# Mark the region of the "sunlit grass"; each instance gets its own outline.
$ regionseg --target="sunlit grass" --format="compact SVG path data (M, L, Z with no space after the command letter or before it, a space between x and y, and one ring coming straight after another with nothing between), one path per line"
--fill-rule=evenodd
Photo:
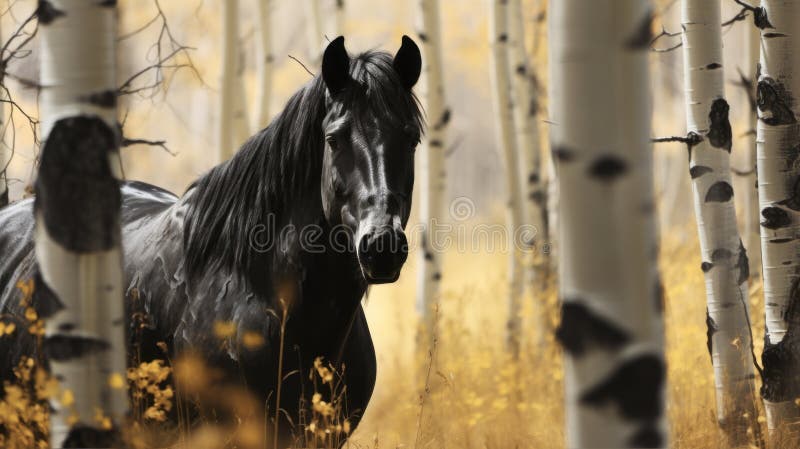
M375 393L360 427L349 437L349 448L563 448L565 439L561 353L552 335L558 319L557 294L552 278L545 282L527 298L523 312L525 327L522 356L516 361L504 350L506 254L446 253L442 299L436 315L438 326L433 347L416 350L418 318L415 308L413 254L398 284L373 288L365 305L378 357L378 378ZM257 403L242 392L217 386L218 373L191 356L175 362L172 369L159 362L141 364L128 371L128 385L134 392L134 414L140 422L128 431L133 446L143 449L168 440L172 448L271 447L272 420L259 412ZM661 241L661 270L664 284L668 378L667 412L669 419L670 447L681 449L724 448L714 417L713 373L705 342L705 292L696 235L692 226L670 232ZM34 365L33 359L25 359L18 369L20 385L6 385L6 400L0 403L0 423L13 431L3 447L28 447L46 431L46 412L35 400L61 393ZM351 432L350 423L342 414L336 374L320 360L311 373L321 394L313 397L303 429L313 447L333 447ZM187 416L190 402L200 402L231 415L227 422L204 416L197 427L182 421L177 432L158 428L168 411L177 408L180 422ZM751 314L757 354L761 352L763 324L760 282L751 283ZM232 331L227 323L220 323L214 329L223 338ZM166 382L171 376L179 380L175 389ZM6 334L16 331L7 322L3 329ZM24 297L30 295L29 289L21 288Z

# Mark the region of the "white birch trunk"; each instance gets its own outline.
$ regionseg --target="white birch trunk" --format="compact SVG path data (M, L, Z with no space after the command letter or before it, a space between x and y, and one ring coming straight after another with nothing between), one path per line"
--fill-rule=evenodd
M0 131L2 134L0 137L0 208L8 204L9 200L9 196L7 178L7 166L9 162L10 153L6 145L6 138L4 130L6 129L5 118L5 104L0 102ZM5 95L4 92L0 92L0 100L3 100ZM3 42L1 29L0 31L0 46Z
M748 446L747 430L749 426L757 433L751 336L748 313L748 293L749 263L737 229L730 166L730 153L732 145L732 133L728 118L729 106L725 99L723 71L720 7L719 0L682 0L683 55L687 130L690 136L697 136L699 143L690 146L690 170L695 210L700 242L702 263L706 287L708 345L714 371L718 422L728 439L728 447Z
M419 175L421 189L419 195L420 201L419 218L423 226L421 247L418 253L417 308L422 317L423 330L428 337L432 336L435 324L433 310L439 299L442 270L442 255L433 244L435 236L432 227L434 223L442 223L443 203L446 182L445 157L446 130L450 117L450 112L445 103L445 99L440 24L440 5L438 0L420 0L420 11L421 27L418 33L422 46L423 75L424 83L424 100L428 121L425 140L422 146Z
M537 118L538 110L538 101L528 61L528 54L525 47L524 13L521 0L511 0L508 8L509 18L509 69L511 70L513 99L512 100L513 116L519 175L518 189L525 225L530 227L532 231L531 235L525 235L522 249L533 256L531 260L534 265L524 268L524 280L523 289L527 288L534 301L536 318L533 325L537 343L543 342L541 305L537 293L543 291L544 260L542 258L542 245L546 240L546 225L544 217L545 188L541 171L541 161L540 136Z
M307 19L306 27L309 56L311 62L313 66L318 66L321 61L322 53L327 43L324 36L323 30L322 19L320 13L320 0L305 0Z
M126 385L126 355L122 285L123 280L119 216L120 210L118 134L115 69L116 9L114 2L91 2L84 0L44 0L39 3L38 12L41 42L41 90L40 103L43 144L36 186L35 217L35 251L38 264L35 292L39 316L47 320L43 348L49 360L52 374L59 379L62 393L52 400L51 443L53 447L120 447L118 428L122 424L128 409Z
M764 370L762 392L770 435L775 437L780 426L797 423L800 418L800 410L794 402L800 394L798 378L800 347L798 300L800 296L800 243L797 239L800 232L800 197L797 155L800 150L800 129L797 121L798 105L795 98L800 88L796 73L798 44L797 30L800 25L800 6L795 2L763 0L761 4L770 26L761 30L761 72L757 86L759 119L757 126L758 188L761 213L761 237L766 320L765 347L762 357ZM792 441L798 442L797 429L793 429Z
M334 36L345 35L345 4L345 0L335 0L334 25Z
M566 416L567 448L667 447L663 397L665 374L660 286L658 275L650 135L651 106L648 76L649 23L652 12L649 2L640 0L551 0L549 6L549 53L551 60L550 86L551 140L558 171L561 237L559 243L562 320L556 335L565 350Z
M746 170L753 172L745 177L746 189L744 193L744 242L750 262L750 276L754 277L761 272L761 256L758 191L756 187L758 181L756 164L757 158L756 138L757 118L757 108L751 104L752 109L749 115L747 134L744 140L746 147L745 152L748 163ZM756 86L758 79L757 69L760 56L760 33L758 29L748 23L746 39L747 48L745 57L747 66L743 72L752 84L752 91L747 94L748 101L756 96Z
M223 39L221 63L220 94L218 145L220 161L228 160L236 151L232 143L234 134L234 112L236 108L236 101L234 97L237 91L235 83L237 64L237 53L236 44L238 35L237 26L238 0L223 0Z
M523 277L520 250L514 238L523 221L523 206L520 193L518 149L515 134L512 107L509 64L509 55L508 0L489 0L491 6L489 34L491 49L491 63L494 69L490 72L492 81L497 140L505 166L507 219L507 229L509 258L508 275L509 279L507 337L507 344L512 354L517 355L519 351L521 322L521 311L523 288Z
M271 12L272 4L271 0L257 0L258 6L259 18L260 56L258 60L259 92L258 106L256 118L255 129L257 131L265 127L268 123L270 117L269 113L272 89L272 75L274 60L274 55L272 49L272 39Z
M233 113L234 135L234 139L232 143L232 147L234 151L251 136L248 115L248 104L245 83L245 67L244 54L240 51L241 45L238 35L238 18L237 18L235 48L236 48L236 67L234 85L234 109Z

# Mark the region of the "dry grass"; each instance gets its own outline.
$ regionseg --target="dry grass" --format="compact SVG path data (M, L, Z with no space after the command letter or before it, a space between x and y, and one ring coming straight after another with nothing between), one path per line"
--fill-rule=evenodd
M347 444L354 448L563 448L562 358L552 335L557 322L557 294L552 282L526 302L524 352L520 360L513 361L503 349L505 278L505 254L446 254L445 277L434 349L416 352L417 321L414 306L413 261L398 284L374 289L365 305L378 354L379 374L376 390L364 419ZM713 375L705 344L705 296L698 249L693 227L663 238L661 264L665 287L668 373L668 408L671 447L678 449L723 448L714 419ZM179 379L188 372L185 385L174 390L163 383L170 373L161 363L143 364L127 373L130 386L137 391L136 414L144 421L157 423L172 406L180 409L202 392L216 392L217 407L236 408L234 422L209 424L191 432L184 426L175 447L267 447L271 427L251 400L231 391L215 391L213 370L204 369L190 357L175 364L174 375ZM312 372L321 391L332 390L330 404L315 395L305 428L317 448L331 446L350 432L349 423L339 415L335 376L322 362ZM14 423L12 437L20 442L6 447L27 447L33 436L23 423L42 434L47 416L32 404L55 387L28 388L6 385L7 400L0 403L0 424ZM763 323L760 285L751 286L751 303L757 354L760 350ZM135 447L150 447L158 441L157 433L146 438L137 424L132 433ZM19 369L19 376L27 385L35 384L38 371L27 360Z

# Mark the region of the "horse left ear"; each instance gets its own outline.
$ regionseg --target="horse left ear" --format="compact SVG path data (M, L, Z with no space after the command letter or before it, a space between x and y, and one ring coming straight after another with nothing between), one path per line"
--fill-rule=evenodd
M415 85L419 78L421 71L422 63L420 51L415 42L405 34L402 38L402 43L400 48L394 58L393 65L396 71L399 75L405 87L410 89Z
M322 60L322 77L331 95L333 95L341 91L347 86L349 79L349 71L350 59L344 45L344 36L339 36L329 43L324 52Z

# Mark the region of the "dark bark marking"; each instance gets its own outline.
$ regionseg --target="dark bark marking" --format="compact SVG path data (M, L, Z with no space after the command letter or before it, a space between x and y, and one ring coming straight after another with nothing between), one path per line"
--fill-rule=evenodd
M664 288L663 283L660 276L657 276L654 285L654 289L655 309L659 314L663 314L665 307L665 292Z
M689 159L691 161L692 150L694 146L700 144L703 140L702 136L694 132L689 132L686 137L685 142L687 146L687 150Z
M740 238L739 255L736 267L740 270L739 271L738 284L740 285L748 280L750 276L749 265L749 260L746 249L743 244L742 240Z
M732 132L729 120L729 106L727 102L724 98L719 98L713 101L709 114L710 129L707 135L709 142L713 147L726 150L730 153L732 146Z
M787 37L787 35L783 33L771 32L767 33L764 33L763 36L766 39L772 39L776 38Z
M663 445L663 437L660 431L653 425L646 425L636 430L628 442L628 447L635 448L661 448Z
M705 198L705 202L725 202L730 201L733 196L733 189L731 185L727 182L723 181L719 181L711 186L708 190Z
M95 338L74 335L62 334L57 334L45 337L43 343L44 353L49 360L66 361L85 356L91 354L109 350L111 345L106 341Z
M760 29L773 28L772 24L769 22L766 10L762 7L756 7L753 12L754 24Z
M699 165L695 165L690 168L689 172L692 179L695 179L707 173L713 172L713 169L707 166Z
M707 342L707 346L708 352L710 357L712 357L713 343L713 335L719 330L718 326L710 315L708 309L706 311L706 323L707 331L706 329ZM713 357L712 362L713 364Z
M538 205L540 205L544 204L545 199L545 195L543 191L539 190L531 192L530 192L528 196L529 200L533 202Z
M646 354L635 357L623 362L618 369L606 379L583 394L580 399L581 403L589 406L600 407L609 402L613 402L619 407L621 415L627 419L646 422L658 419L662 413L662 386L665 376L665 366L662 360L655 355Z
M568 148L563 146L557 146L552 151L553 156L560 162L572 162L575 158L575 154L574 150Z
M651 11L648 11L639 23L634 31L625 41L625 47L631 50L636 50L649 49L652 38L652 20L654 16Z
M504 43L508 41L508 36L506 33L502 33L498 35L498 42Z
M540 177L538 173L537 172L533 172L529 174L528 179L528 183L531 184L535 184L539 182L540 181Z
M765 77L758 82L757 89L757 105L762 115L769 114L769 116L759 118L766 124L772 126L791 124L796 123L796 119L790 105L792 104L793 100L783 85L772 78Z
M712 264L714 263L706 262L702 262L701 265L701 270L705 273L706 273L712 269L714 265Z
M439 124L437 125L440 128L445 126L450 122L452 113L450 108L445 108L442 114Z
M79 98L79 101L86 103L88 103L101 108L115 108L117 104L117 92L114 90L106 90L104 91L96 92L83 97Z
M108 154L118 146L118 137L110 127L97 117L77 116L58 120L50 133L42 150L39 174L36 183L36 195L34 210L42 212L45 226L49 236L70 251L84 253L110 249L119 243L119 218L121 199L119 183L111 171Z
M423 32L418 32L418 36L421 41L423 42L427 42L428 38L427 34Z
M713 70L722 68L722 65L719 63L713 62L715 63L711 63L705 66L705 69L709 70Z
M800 340L796 331L800 322L800 278L796 278L791 285L788 305L783 318L789 323L787 332L782 340L776 344L772 344L766 335L764 350L762 354L762 363L763 369L761 394L764 399L774 402L779 402L796 399L800 394L800 348Z
M435 281L440 281L442 277L441 273L439 272L437 272L432 275L432 279Z
M70 429L70 431L63 443L63 448L101 448L126 447L121 437L121 434L117 428L108 429L108 430L88 426L84 424L78 424Z
M444 146L442 141L437 139L436 139L429 141L429 145L432 147L442 147Z
M585 305L569 298L562 301L561 314L561 321L555 333L557 339L567 352L574 356L580 356L591 346L609 349L616 349L627 343L631 339L625 331L606 319L595 314Z
M764 208L761 212L761 214L764 219L760 224L764 227L773 230L785 227L791 224L791 219L786 211L778 207L772 206Z
M39 23L43 25L48 25L58 18L65 16L64 12L55 8L49 0L40 0L37 8L36 13Z
M620 176L626 173L628 168L626 162L615 155L605 155L599 157L593 162L589 168L589 175L603 182L611 182Z
M790 188L788 189L790 193L789 197L777 203L786 207L794 211L800 211L800 175L794 179Z
M117 1L115 0L101 0L98 4L102 7L116 7L117 5Z
M40 273L37 269L33 277L34 281L34 289L31 302L38 316L43 319L47 319L65 307L57 295L44 281Z
M773 239L769 240L769 243L772 244L779 244L786 243L796 240L793 238L781 238L779 239Z
M713 251L711 255L711 259L714 263L732 258L732 253L728 249L722 248L718 248Z

